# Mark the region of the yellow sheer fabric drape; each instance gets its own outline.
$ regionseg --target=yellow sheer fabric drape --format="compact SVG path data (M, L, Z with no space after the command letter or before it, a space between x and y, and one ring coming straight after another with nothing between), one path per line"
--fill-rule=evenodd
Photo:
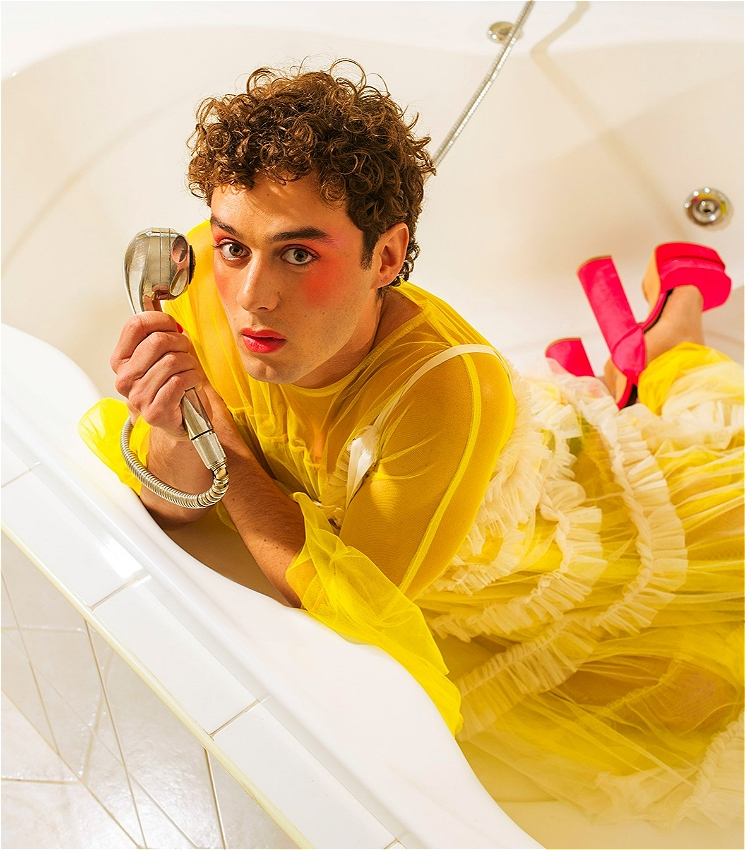
M545 791L606 822L639 817L671 825L687 815L724 821L739 812L742 756L742 368L704 346L681 345L651 363L641 377L638 404L619 412L601 382L556 372L523 380L497 357L482 352L453 357L427 372L400 398L383 428L373 424L410 377L451 347L486 342L450 308L408 283L390 297L406 297L420 308L418 314L380 343L351 374L327 388L311 389L254 382L246 374L212 282L210 230L203 224L189 235L197 255L197 276L187 295L166 306L188 333L210 381L224 399L249 447L280 486L303 509L306 543L288 571L288 580L309 613L345 636L380 646L400 661L428 692L468 753L476 750L521 772ZM117 439L123 410L104 400L82 423L89 443L123 477ZM351 500L347 488L360 441L369 455L369 469ZM143 455L147 447L147 428L138 424Z
M248 445L285 492L301 504L306 528L306 544L288 571L288 580L310 614L349 637L383 647L406 667L432 697L452 731L460 728L459 692L447 678L443 659L414 599L431 581L446 569L479 510L482 495L514 423L515 407L508 370L499 358L483 352L450 359L424 375L398 403L376 445L374 466L348 504L346 496L350 443L373 422L407 380L436 355L462 343L487 343L447 306L407 283L389 297L406 297L420 308L418 314L383 340L352 373L327 388L313 389L259 383L247 377L211 277L211 234L206 223L188 234L197 258L195 278L186 295L164 305L189 335L209 380L223 398ZM121 474L117 435L94 425L114 402L107 401L88 414L82 426L90 444Z

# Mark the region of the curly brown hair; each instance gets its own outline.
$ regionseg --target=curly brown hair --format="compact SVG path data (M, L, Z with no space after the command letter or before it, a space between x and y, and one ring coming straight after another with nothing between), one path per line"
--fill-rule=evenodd
M305 71L302 66L285 71L260 67L249 76L245 93L205 99L198 108L196 129L188 141L192 156L188 171L190 191L210 203L215 188L226 183L252 189L259 174L282 183L316 173L322 199L329 204L344 202L350 219L363 233L362 267L369 267L375 245L382 234L393 225L403 221L409 228L409 245L400 276L407 280L420 249L414 237L417 219L422 209L425 178L435 170L426 148L430 137L415 138L411 132L419 116L409 121L387 92L368 84L364 70L353 60L338 60L326 71ZM351 64L360 73L358 82L334 74L340 64Z

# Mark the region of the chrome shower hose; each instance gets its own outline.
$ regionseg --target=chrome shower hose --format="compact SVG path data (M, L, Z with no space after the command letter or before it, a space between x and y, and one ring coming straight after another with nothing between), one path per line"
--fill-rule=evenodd
M122 429L120 444L122 453L128 468L137 479L148 489L168 502L187 508L196 509L209 507L217 503L223 496L228 489L229 479L226 464L222 463L211 470L214 476L212 486L206 491L200 494L192 494L181 491L164 483L143 466L130 448L129 443L133 426L131 421L128 417Z

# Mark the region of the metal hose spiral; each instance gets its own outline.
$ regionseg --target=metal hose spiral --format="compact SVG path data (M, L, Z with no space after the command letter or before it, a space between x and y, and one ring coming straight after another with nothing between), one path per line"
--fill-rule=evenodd
M198 494L192 494L181 491L161 481L142 465L130 448L129 443L133 426L131 421L128 417L122 429L120 444L122 453L128 468L137 479L146 487L165 500L182 507L194 509L210 507L220 501L228 488L229 480L226 466L224 462L212 470L214 478L212 486L205 492Z

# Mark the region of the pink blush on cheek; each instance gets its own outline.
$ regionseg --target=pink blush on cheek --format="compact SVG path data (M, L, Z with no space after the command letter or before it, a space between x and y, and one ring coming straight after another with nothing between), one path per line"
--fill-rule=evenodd
M235 300L235 294L230 284L230 278L219 274L213 271L213 276L215 283L215 287L220 300L225 308L228 309L229 305Z
M323 264L323 269L311 268L304 273L303 288L303 293L308 303L315 307L324 307L330 305L338 291L338 275L334 264L327 262Z

